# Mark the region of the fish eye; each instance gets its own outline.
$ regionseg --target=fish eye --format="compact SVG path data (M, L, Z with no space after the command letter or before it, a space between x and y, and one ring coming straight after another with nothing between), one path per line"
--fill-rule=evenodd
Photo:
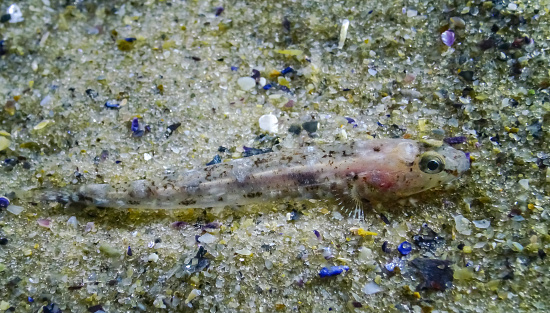
M419 164L420 170L426 173L430 174L434 174L439 173L444 170L445 166L445 164L443 160L440 156L433 154L429 153L425 153L422 157Z

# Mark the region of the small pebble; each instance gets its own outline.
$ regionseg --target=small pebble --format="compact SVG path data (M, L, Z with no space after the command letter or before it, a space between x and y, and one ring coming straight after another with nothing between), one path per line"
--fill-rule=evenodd
M155 263L159 260L159 256L155 253L153 253L148 256L148 260L149 262L153 262Z
M465 80L469 82L471 82L473 81L474 73L473 71L461 71L459 74L459 76L463 78Z
M6 210L11 213L15 215L19 215L24 209L23 207L14 205L12 204L13 205L9 205Z
M0 208L7 208L10 204L10 202L8 198L1 196L0 197ZM4 138L2 137L0 137L0 138Z
M21 22L24 20L23 15L18 5L16 4L12 4L8 9L6 13L10 15L10 19L9 22L12 23L16 23Z
M70 226L74 228L77 228L78 224L76 217L77 216L72 216L68 219L67 224Z
M217 237L208 233L206 233L198 238L198 241L202 243L211 244L216 242L217 241Z
M130 246L128 246L127 250L127 254L128 256L132 256L133 254L132 250Z
M38 218L37 222L39 226L47 228L51 228L51 220L47 219L41 219L43 218L39 219Z
M242 77L237 80L237 83L242 90L247 91L252 89L255 87L256 83L255 79L251 77Z
M322 278L327 277L336 276L340 274L345 271L348 271L350 267L346 266L333 266L329 268L324 267L320 270L319 275Z
M6 149L10 146L11 142L10 140L4 137L0 136L0 151L2 151Z
M382 290L379 285L374 282L370 282L366 284L363 289L363 292L368 295L374 294L379 292L382 291Z
M348 19L344 19L341 26L340 36L339 40L338 49L342 49L344 46L347 35L349 25L350 21Z
M444 44L449 47L450 47L454 44L455 40L455 35L454 31L451 30L447 30L441 34L441 39Z
M192 300L201 295L201 291L196 289L193 289L188 296L185 301L186 304L190 303Z
M138 118L134 118L132 121L131 125L131 129L134 133L138 131L139 129L139 122Z
M212 160L212 161L209 162L205 165L208 166L221 163L222 161L221 157L219 155L215 155Z
M304 122L301 127L309 133L313 133L317 131L319 127L319 122L317 121L312 121L308 122Z
M398 247L398 251L403 255L408 255L412 250L412 246L410 242L404 241Z
M461 28L465 27L465 22L462 18L455 16L456 17L451 17L450 20L453 25L459 28Z
M259 128L263 130L272 133L277 133L278 131L278 120L276 116L272 114L266 114L268 115L264 115L259 118Z
M268 90L272 88L272 85L271 84L267 84L264 86L263 87L264 90Z
M520 186L526 190L529 190L529 179L523 179L519 180L519 182Z
M478 228L483 229L485 229L489 227L491 223L489 220L483 219L484 220L479 220L473 221L474 225Z
M0 240L0 245L7 245L8 243L8 239L4 237L1 237Z

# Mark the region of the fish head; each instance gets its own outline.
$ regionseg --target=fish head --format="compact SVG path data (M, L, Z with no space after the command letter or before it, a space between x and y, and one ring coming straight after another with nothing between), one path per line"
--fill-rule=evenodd
M359 197L366 199L395 199L405 197L444 185L458 178L462 174L469 169L470 165L469 157L464 152L447 145L436 146L412 140L402 140L391 147L376 168L372 168L358 174L356 187Z

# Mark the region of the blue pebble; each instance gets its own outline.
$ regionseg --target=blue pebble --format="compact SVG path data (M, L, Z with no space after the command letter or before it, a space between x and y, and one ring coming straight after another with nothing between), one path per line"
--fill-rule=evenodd
M396 267L398 267L393 263L389 263L385 265L385 267L389 272L393 272L395 268Z
M231 70L234 71L238 71L239 69L239 67L233 66L231 66Z
M9 206L10 202L8 198L1 196L0 197L0 208L5 208Z
M280 90L287 92L290 92L290 89L288 87L284 86L280 86L280 88L279 86Z
M132 132L136 133L139 129L139 122L138 118L134 118L132 121L131 128Z
M105 107L113 109L118 109L120 108L120 104L119 103L111 102L113 101L108 101L105 103Z
M346 266L333 266L329 268L324 267L320 270L319 275L321 278L333 276L336 276L340 274L345 271L348 271L350 267Z
M281 71L281 74L284 75L291 72L294 72L294 69L293 68L289 66L289 67L286 68Z
M29 303L33 303L34 301L34 299L32 297L28 297L28 301Z
M127 253L128 256L132 256L133 254L132 250L130 246L128 246Z
M404 241L397 248L399 252L403 255L408 255L412 250L412 246L410 242Z
M129 38L125 38L125 41L130 42L130 43L136 41L136 38L132 37L127 37Z
M221 163L222 161L220 156L219 155L215 155L212 160L213 161L211 161L206 164L207 166Z
M264 90L268 90L273 87L272 86L271 84L267 84L263 87Z

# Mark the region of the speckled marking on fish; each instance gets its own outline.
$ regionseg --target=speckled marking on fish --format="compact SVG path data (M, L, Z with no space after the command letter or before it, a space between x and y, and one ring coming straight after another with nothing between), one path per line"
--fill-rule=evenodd
M366 202L400 198L434 188L453 180L469 168L469 160L464 153L449 146L434 147L417 141L402 139L380 139L333 145L324 148L310 146L295 150L273 152L213 165L201 169L168 175L155 179L139 180L116 185L94 184L81 186L78 192L68 195L47 195L46 199L69 203L77 203L102 207L156 209L201 208L248 204L275 200L337 198L342 203L348 202L360 204Z

